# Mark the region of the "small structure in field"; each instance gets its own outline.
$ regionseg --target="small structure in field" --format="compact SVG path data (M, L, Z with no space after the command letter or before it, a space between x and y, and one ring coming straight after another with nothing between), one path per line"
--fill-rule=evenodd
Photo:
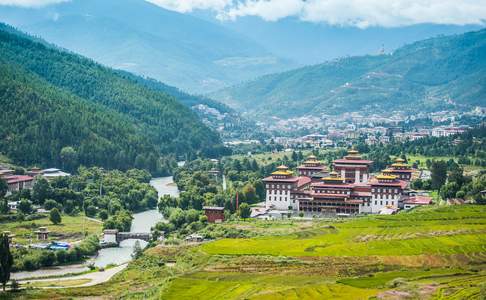
M204 240L204 239L201 235L197 234L190 234L192 235L188 235L185 239L186 242L203 242Z
M49 231L48 231L47 227L39 227L39 229L34 232L37 236L37 239L40 240L48 240L49 235Z
M211 223L220 223L224 221L224 207L216 207L204 206L203 209L206 216L208 218L208 222Z
M408 198L408 199L404 201L404 209L406 210L411 209L418 206L429 205L432 203L432 198L428 196L416 195L417 196L412 196Z

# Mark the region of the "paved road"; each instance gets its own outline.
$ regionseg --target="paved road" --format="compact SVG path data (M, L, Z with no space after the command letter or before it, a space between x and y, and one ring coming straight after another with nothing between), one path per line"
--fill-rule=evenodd
M71 287L84 287L91 286L103 283L111 279L114 275L118 273L127 267L127 264L122 264L122 265L115 267L109 269L102 272L95 272L79 275L67 277L58 278L42 279L36 279L32 280L20 281L21 284L29 282L31 283L36 282L40 282L59 281L61 282L67 280L72 280L87 279L91 281L80 285L74 286L68 286ZM47 288L64 288L62 287L44 287Z

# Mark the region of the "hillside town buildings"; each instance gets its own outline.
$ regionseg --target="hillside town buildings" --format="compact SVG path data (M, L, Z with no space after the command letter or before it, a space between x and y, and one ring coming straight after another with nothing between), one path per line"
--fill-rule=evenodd
M307 160L297 168L298 176L294 175L286 166L281 166L268 177L263 180L265 184L267 193L265 206L267 210L281 210L299 212L306 214L345 215L364 213L393 213L406 204L408 208L414 205L424 205L427 197L409 196L409 186L414 170L406 164L403 159L397 158L393 164L376 176L371 176L371 168L373 161L363 159L357 150L348 150L347 155L341 159L336 159L333 163L334 171L328 172L326 166L319 162L315 156L309 156ZM322 176L315 176L322 173L326 173Z

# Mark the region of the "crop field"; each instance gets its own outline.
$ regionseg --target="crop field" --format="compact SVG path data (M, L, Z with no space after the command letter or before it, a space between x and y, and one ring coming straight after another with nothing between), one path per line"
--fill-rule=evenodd
M393 216L371 216L345 222L328 224L321 223L321 227L302 234L297 233L288 235L268 236L246 239L225 239L206 244L202 248L209 254L238 255L269 255L292 256L384 256L432 254L440 254L473 253L486 252L486 207L478 206L429 208Z
M217 226L237 227L252 232L255 237L242 239L222 239L198 245L183 245L151 248L140 258L131 263L125 270L106 283L93 287L43 290L37 289L29 290L18 294L18 298L45 299L111 299L115 298L134 299L484 299L486 295L486 206L464 205L460 206L433 206L391 216L370 216L340 220L284 220L272 221L256 220L224 223Z

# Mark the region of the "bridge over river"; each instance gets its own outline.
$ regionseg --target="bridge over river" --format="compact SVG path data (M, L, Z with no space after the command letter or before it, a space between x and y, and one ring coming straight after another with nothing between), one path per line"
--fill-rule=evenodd
M118 230L114 229L108 229L103 231L103 241L108 244L118 244L123 241L128 239L132 239L145 240L143 241L149 242L152 236L151 233L139 232L119 232Z

